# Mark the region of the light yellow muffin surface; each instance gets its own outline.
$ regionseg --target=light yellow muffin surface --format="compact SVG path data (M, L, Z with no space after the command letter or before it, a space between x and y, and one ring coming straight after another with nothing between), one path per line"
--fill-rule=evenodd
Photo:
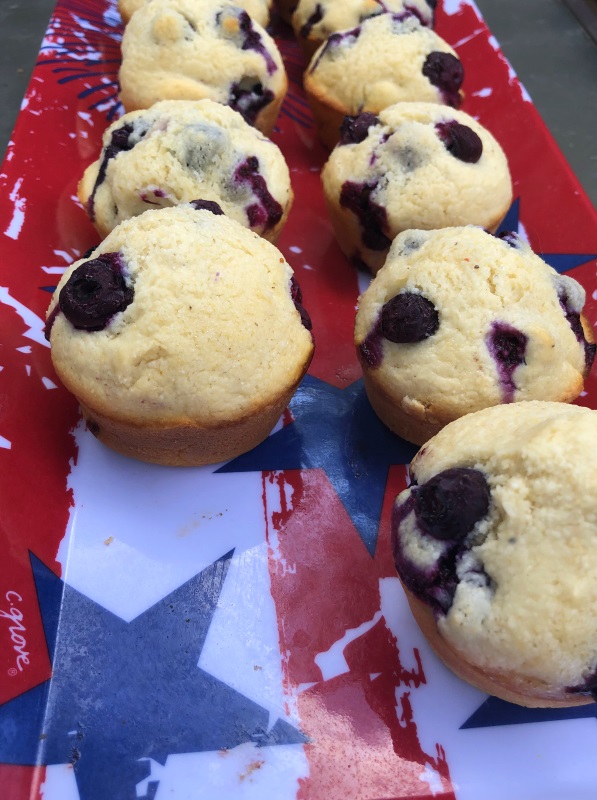
M293 198L288 167L278 147L245 122L236 111L205 98L199 101L160 101L149 109L127 113L104 132L102 154L86 170L79 186L79 197L101 235L105 236L122 221L150 209L170 206L198 199L217 201L226 215L272 241L276 240L290 209ZM114 152L114 142L123 137L126 149Z

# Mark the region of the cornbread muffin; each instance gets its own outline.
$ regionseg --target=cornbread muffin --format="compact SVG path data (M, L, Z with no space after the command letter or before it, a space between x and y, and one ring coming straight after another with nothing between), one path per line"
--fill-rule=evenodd
M264 28L269 24L270 18L271 0L230 0L230 4L237 6L247 11L252 19ZM150 0L118 0L118 8L124 24L128 23L133 13Z
M200 100L206 97L231 107L242 115L246 121L268 135L272 130L287 88L287 78L280 54L274 42L261 26L253 22L247 12L222 0L150 0L134 14L125 30L122 42L122 63L119 75L121 90L120 97L126 111L148 108L159 100L170 99Z
M364 19L384 13L391 13L404 17L412 14L425 26L433 26L435 3L428 0L371 0L300 0L292 16L292 26L301 47L309 59L331 34L357 27Z
M422 26L414 16L406 17L387 13L365 19L357 28L332 34L314 55L305 74L304 87L316 121L318 134L322 142L331 148L338 142L344 116L368 112L375 114L394 104L407 101L420 101L459 107L462 98L461 87L464 76L463 67L454 50L429 28Z
M198 199L213 200L219 204L226 215L271 241L276 240L285 223L293 198L288 167L278 147L247 124L236 111L207 99L197 101L160 101L147 110L130 112L111 125L103 134L103 148L99 159L87 168L78 187L79 198L101 236L105 236L122 221L150 209L170 206Z
M56 372L66 387L76 396L92 432L107 445L128 456L165 465L199 465L227 460L247 451L265 439L284 410L309 365L314 348L310 326L292 270L273 245L226 217L214 202L157 210L126 221L113 230L89 258L75 262L63 276L51 301L46 328Z
M399 103L382 111L378 116L368 113L344 119L340 143L331 154L322 172L323 188L330 217L340 248L356 266L375 273L384 263L390 244L397 234L408 229L434 229L453 226L478 225L490 231L496 230L512 201L512 186L507 160L499 144L489 132L466 113L433 104L417 103Z
M404 232L395 239L386 262L360 299L355 326L355 341L368 397L376 413L390 429L410 441L421 445L451 421L482 408L525 400L572 401L579 395L595 355L593 330L582 314L586 292L574 279L559 274L539 258L515 233L499 239L476 227Z
M597 699L597 617L592 611L597 605L597 516L594 499L597 468L597 411L551 402L534 401L486 409L453 422L421 449L411 464L412 485L397 497L392 514L392 540L395 563L415 618L436 653L457 674L480 689L508 701L531 707L577 706Z

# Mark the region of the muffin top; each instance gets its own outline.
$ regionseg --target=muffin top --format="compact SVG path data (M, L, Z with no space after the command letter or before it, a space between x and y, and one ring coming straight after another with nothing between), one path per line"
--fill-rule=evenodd
M237 6L247 11L252 19L264 28L269 24L272 0L230 0L230 4ZM118 0L118 6L122 19L126 23L130 20L130 16L150 0Z
M122 102L127 111L146 108L161 99L201 99L205 97L230 106L241 113L246 121L259 127L259 115L274 99L284 95L287 83L282 59L275 43L262 27L252 21L247 12L222 0L150 0L134 14L125 30L122 43L122 63L119 76Z
M312 335L302 322L303 311L291 268L273 245L224 216L187 205L150 212L126 221L113 230L88 259L75 262L61 279L49 308L47 325L55 367L65 386L85 404L102 414L138 424L198 424L212 426L246 417L273 402L296 383L313 352Z
M458 106L461 101L460 89L464 76L463 68L454 50L440 37L427 27L422 26L414 16L406 17L387 13L365 19L358 27L332 34L314 55L305 76L305 89L330 106L348 114L356 114L362 111L378 112L390 105L405 101L423 101Z
M522 400L573 400L582 390L584 376L592 364L595 346L586 342L580 316L585 300L585 290L572 278L561 275L540 259L516 233L499 239L480 229L471 226L430 231L405 231L394 240L385 263L359 301L354 339L363 365L377 372L376 382L405 408L440 424L488 406Z
M353 29L366 19L384 13L391 13L404 16L415 15L423 25L432 26L434 17L433 4L424 0L364 0L299 0L292 17L292 23L296 36L301 40L308 40L311 46L316 48L332 34L341 31Z
M428 103L399 103L382 111L378 116L366 114L346 119L342 129L342 139L331 154L321 174L327 201L338 203L349 224L356 218L361 226L363 247L382 252L398 232L412 228L429 229L471 224L494 230L508 208L512 195L512 186L507 160L498 142L479 122L463 112Z
M122 221L150 209L169 206L198 199L216 201L226 215L267 238L274 237L292 200L289 170L278 147L245 122L236 111L205 98L199 101L172 100L158 102L149 109L128 113L110 126L103 135L103 148L99 159L88 167L79 187L79 197L100 232L105 235Z
M411 463L412 486L398 496L393 513L394 552L399 575L412 592L434 608L441 634L472 663L482 668L519 673L549 685L587 693L597 687L597 618L591 612L597 602L597 513L593 499L597 469L597 411L558 403L532 401L487 409L453 422L427 443Z

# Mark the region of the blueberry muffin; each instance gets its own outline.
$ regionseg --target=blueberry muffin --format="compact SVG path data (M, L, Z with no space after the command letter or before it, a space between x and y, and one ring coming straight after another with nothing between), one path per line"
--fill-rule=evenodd
M367 18L384 13L390 13L403 18L413 14L423 25L431 27L433 23L435 3L431 0L379 0L300 0L292 16L292 25L298 41L309 60L318 48L325 43L329 36L337 32L354 29Z
M396 103L413 101L427 102L458 107L462 99L461 87L464 76L463 67L454 50L442 39L430 29L421 25L415 17L390 14L383 14L366 19L354 29L333 33L314 55L305 74L304 81L305 90L313 112L321 141L331 149L338 141L344 116L368 112L375 114Z
M511 702L532 707L574 706L597 700L597 617L591 611L597 606L597 518L593 496L597 471L597 411L553 402L532 401L486 409L451 423L418 452L410 467L412 485L397 497L392 513L392 540L395 563L416 620L435 651L454 672L482 690Z
M159 100L170 99L198 100L206 97L231 107L242 115L246 121L268 135L272 130L287 89L287 78L280 54L274 42L261 26L253 22L247 12L222 0L150 0L134 14L125 30L122 42L122 63L119 75L121 90L120 97L126 111L148 108Z
M512 185L507 160L500 146L491 133L466 113L433 104L415 103L399 103L375 115L367 113L345 119L341 133L341 140L330 156L322 172L323 188L332 224L340 247L355 266L375 273L384 263L390 244L397 234L408 229L431 229L472 224L494 232L509 208L512 198Z
M247 451L265 439L280 417L311 361L313 344L309 318L302 305L300 291L288 264L273 245L222 214L214 202L151 211L126 221L113 230L88 258L75 262L61 279L48 310L46 330L56 371L63 384L77 397L91 431L105 444L126 455L154 463L189 466L221 462Z
M278 147L245 122L236 111L205 98L199 101L160 101L146 110L130 112L111 125L104 134L101 156L86 169L78 189L79 198L102 237L124 220L150 210L199 199L217 202L226 215L271 241L275 242L284 225L293 199L288 168Z
M230 4L237 6L245 10L254 21L264 28L266 28L270 21L271 0L230 0ZM132 15L136 11L149 0L118 0L118 8L124 24L128 23ZM199 4L202 1L198 0Z
M499 239L477 227L405 232L395 239L385 263L359 301L355 327L355 342L369 400L378 415L391 430L410 441L421 445L452 420L486 407L526 400L572 401L579 395L595 354L593 330L582 314L585 298L584 289L572 278L559 274L539 258L515 233Z

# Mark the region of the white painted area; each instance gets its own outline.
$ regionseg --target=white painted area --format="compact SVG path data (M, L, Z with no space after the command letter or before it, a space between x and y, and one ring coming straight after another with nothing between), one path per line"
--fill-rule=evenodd
M25 216L26 198L20 196L19 192L24 178L19 178L15 183L13 188L9 195L9 199L13 202L13 215L10 222L4 232L6 236L14 240L17 240L23 225Z
M397 639L402 663L408 670L416 665L404 663L414 647L419 649L427 683L409 693L422 747L427 753L434 753L437 741L444 746L452 780L458 800L561 800L565 797L577 800L596 800L597 788L594 765L594 754L597 750L597 726L594 719L586 719L459 730L461 726L488 696L457 678L438 659L430 649L414 620L398 579L385 579L380 582L381 606L386 622Z
M80 800L73 767L69 764L47 766L45 772L45 779L40 788L41 800Z
M7 449L11 449L12 445L12 443L6 438L0 435L0 448Z
M47 377L42 377L41 379L43 384L45 388L49 390L56 389L58 388L56 384L50 379Z
M433 796L443 793L443 786L440 774L427 763L423 772L419 775L419 779L428 783L429 789Z
M30 345L26 345L24 346L18 347L15 349L19 352L26 354L30 354L32 351L32 349Z
M378 623L383 613L379 610L371 619L364 622L356 628L348 629L342 638L338 640L326 651L315 656L315 662L321 671L323 680L329 680L343 674L347 673L349 670L348 664L344 656L344 650L348 644L366 633Z
M15 309L25 324L28 328L23 335L44 346L49 348L49 342L45 339L44 332L45 322L33 312L11 296L7 287L0 287L0 302Z
M526 242L528 245L529 241L528 233L524 225L519 218L518 234L522 240Z
M295 797L299 789L299 778L308 776L308 763L302 747L284 745L261 748L249 743L230 750L211 753L185 754L169 756L164 767L152 761L152 773L149 779L137 785L138 796L144 794L149 780L160 780L155 800L211 800L229 798L236 800L288 800Z
M490 87L486 87L482 89L471 93L471 96L481 97L482 98L489 97L493 93L493 89Z
M304 262L303 266L306 270L313 271L314 269L314 267L312 265L305 263Z
M285 694L275 605L271 597L261 473L213 474L214 467L181 469L144 464L116 454L99 443L80 422L73 434L79 449L76 464L72 464L67 486L73 491L74 502L67 531L58 554L67 583L128 622L231 550L233 556L198 665L269 711L270 727L279 718L299 726L296 695ZM157 797L213 798L220 789L224 797L237 798L264 796L264 785L268 797L294 797L300 777L308 775L308 766L302 745L259 748L247 745L223 755L217 752L172 756L164 767L152 762L152 780L161 780ZM292 503L292 489L288 490L284 502Z
M261 545L252 548L232 559L214 618L199 660L199 666L268 710L270 715L268 729L272 727L278 718L285 719L292 724L299 725L298 714L294 703L290 717L286 715L285 706L290 698L284 694L275 605L271 596L267 557L267 545L264 540Z
M66 271L67 267L59 266L42 266L41 268L45 273L49 274L53 274L62 275Z
M476 29L470 34L468 36L464 37L456 42L453 46L455 50L456 50L463 45L474 39L481 34L485 32L485 28L481 27Z
M293 245L288 248L291 252L298 254L302 253L303 251L301 247L294 245Z

